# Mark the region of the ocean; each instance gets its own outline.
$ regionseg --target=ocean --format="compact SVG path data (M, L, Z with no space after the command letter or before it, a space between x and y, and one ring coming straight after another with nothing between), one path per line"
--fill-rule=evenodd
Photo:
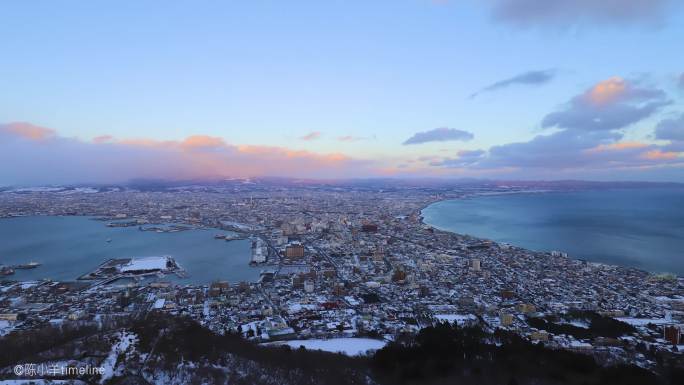
M227 232L214 229L195 229L170 233L158 233L150 231L139 231L137 227L114 228L106 227L104 222L85 217L36 216L0 219L0 264L9 265L23 264L32 261L42 263L39 268L28 270L19 270L13 275L0 278L7 280L31 280L48 278L55 280L72 280L92 270L108 259L168 255L172 256L190 275L185 279L178 279L174 276L167 276L165 280L172 279L180 283L197 284L206 284L216 280L226 280L232 283L243 281L253 282L259 278L260 268L249 266L251 246L250 240L237 240L228 242L214 239L214 234Z
M684 188L639 188L568 192L529 193L481 196L459 200L450 200L434 203L422 211L425 223L440 229L511 244L533 250L544 251L557 250L567 252L571 257L610 264L634 267L657 273L666 272L684 276Z

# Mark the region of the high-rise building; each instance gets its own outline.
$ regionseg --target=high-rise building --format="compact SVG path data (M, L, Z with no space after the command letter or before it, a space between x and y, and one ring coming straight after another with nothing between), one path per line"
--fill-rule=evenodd
M292 244L285 247L285 257L290 258L303 258L304 256L304 246L300 244Z

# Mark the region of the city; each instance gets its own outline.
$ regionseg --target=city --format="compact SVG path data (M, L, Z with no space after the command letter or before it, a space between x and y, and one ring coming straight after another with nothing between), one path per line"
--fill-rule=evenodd
M200 286L165 280L158 263L140 261L136 270L162 277L148 281L140 279L122 282L105 278L67 282L44 280L24 282L0 281L0 314L2 334L54 325L111 325L157 313L189 317L217 334L237 333L254 342L279 344L284 341L321 340L360 337L359 344L383 340L374 350L403 333L412 333L439 323L452 323L463 327L476 326L490 332L501 328L554 349L565 349L592 355L605 364L628 363L655 370L657 353L679 356L684 318L684 278L652 274L640 270L573 259L562 251L536 252L509 245L439 230L422 222L421 210L432 202L481 194L523 192L530 187L468 186L458 189L420 188L384 189L318 185L275 185L238 183L223 187L189 186L160 191L116 190L7 191L0 193L0 217L35 216L96 216L93 226L103 226L109 221L122 220L138 224L173 223L182 227L218 229L217 242L233 229L252 240L252 255L244 257L244 263L257 264L261 272L257 282L214 281Z

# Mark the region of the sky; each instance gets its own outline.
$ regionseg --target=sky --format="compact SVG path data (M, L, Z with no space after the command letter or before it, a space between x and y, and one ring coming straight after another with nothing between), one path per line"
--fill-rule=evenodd
M23 185L81 183L116 183L138 178L181 179L269 176L318 178L415 177L453 178L684 181L684 4L677 0L552 0L234 1L65 1L1 2L0 7L0 185Z

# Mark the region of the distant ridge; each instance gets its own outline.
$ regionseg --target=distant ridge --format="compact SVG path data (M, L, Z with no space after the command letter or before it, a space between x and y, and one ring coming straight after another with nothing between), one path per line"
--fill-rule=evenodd
M66 191L83 192L104 192L130 189L144 191L159 191L182 188L221 187L274 187L303 186L369 188L377 189L388 188L441 188L458 187L509 188L513 187L558 190L626 188L671 188L684 187L684 183L674 182L620 181L558 180L508 180L465 178L452 179L434 178L369 178L323 179L276 177L256 177L252 178L228 178L179 180L157 179L135 179L119 184L80 184L33 186L10 186L0 187L0 192L6 191L17 192L62 192Z

